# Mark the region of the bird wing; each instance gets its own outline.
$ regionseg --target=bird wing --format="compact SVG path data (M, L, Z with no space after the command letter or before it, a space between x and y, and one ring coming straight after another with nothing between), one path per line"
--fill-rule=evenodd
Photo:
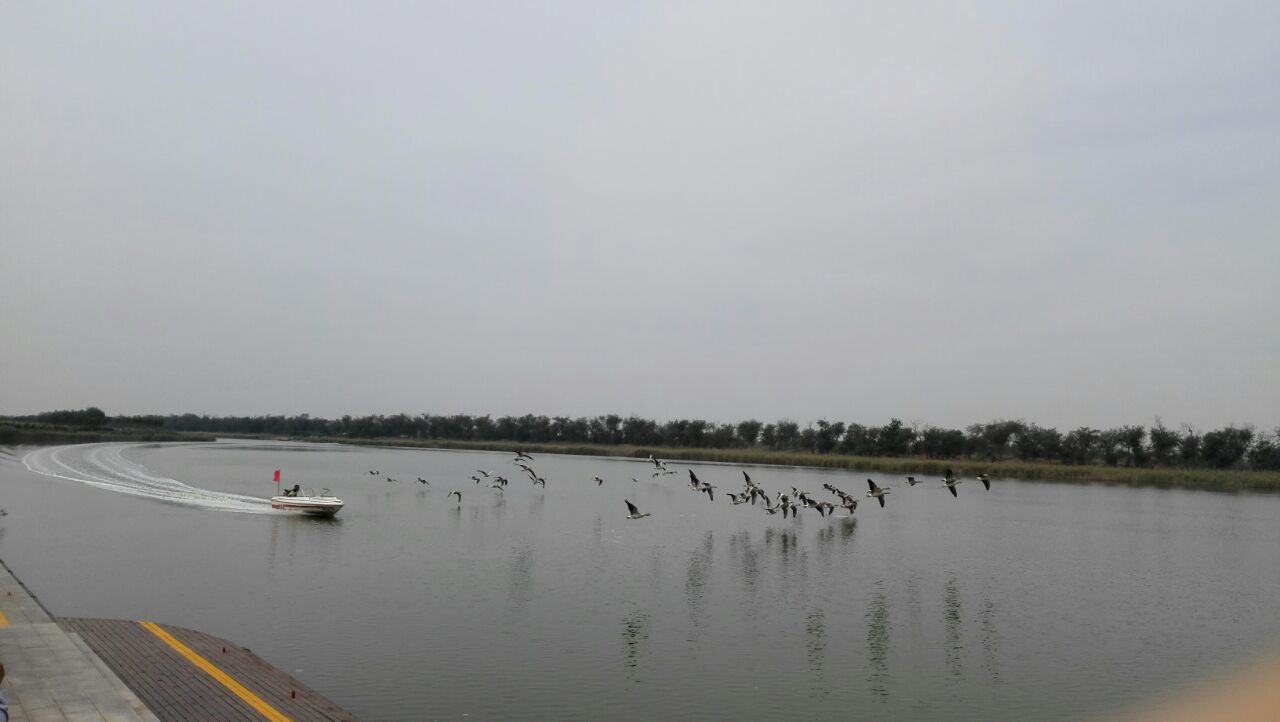
M983 477L981 480L983 484L985 489L988 490L990 489L990 482L988 478Z
M958 498L958 493L956 487L953 485L949 485L948 487L953 496Z
M885 499L883 496L879 496L881 497L878 497L880 504L880 505L883 509L885 506Z
M878 488L874 481L870 479L866 479L869 486L869 490L873 492L877 491Z
M639 512L636 506L628 500L624 500L628 509L628 510L631 515L635 515L639 513Z

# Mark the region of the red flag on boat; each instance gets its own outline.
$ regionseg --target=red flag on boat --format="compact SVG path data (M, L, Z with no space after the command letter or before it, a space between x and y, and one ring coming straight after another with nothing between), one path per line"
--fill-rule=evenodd
M273 481L278 483L280 480L281 471L280 469L276 469L274 473L274 477Z

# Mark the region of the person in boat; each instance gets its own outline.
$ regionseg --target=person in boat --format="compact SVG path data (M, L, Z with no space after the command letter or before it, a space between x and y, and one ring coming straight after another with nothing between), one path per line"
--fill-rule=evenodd
M300 495L300 485L295 484L293 488L284 490L284 496L291 497L296 497Z

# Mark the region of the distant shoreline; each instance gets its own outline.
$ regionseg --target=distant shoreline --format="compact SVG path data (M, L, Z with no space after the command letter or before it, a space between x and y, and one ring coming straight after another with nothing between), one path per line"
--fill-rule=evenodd
M501 451L620 457L646 460L650 454L662 460L695 461L869 471L939 477L950 467L957 475L971 477L985 472L995 479L1003 478L1088 484L1094 483L1221 491L1280 491L1280 472L1241 470L1112 467L1096 465L1071 465L1003 460L992 462L967 459L944 460L907 457L873 457L764 450L664 447L619 445L396 439L305 438L289 438L290 441L409 448Z
M645 460L651 455L666 460L865 471L939 478L948 467L964 478L987 472L994 479L1008 478L1086 484L1096 483L1133 486L1238 492L1243 491L1280 492L1280 472L1167 467L1118 467L1001 460L990 462L971 459L930 459L915 457L880 457L732 448L727 449L541 442L472 441L437 439L310 437L292 437L264 434L215 434L192 432L35 429L0 425L0 445L15 446L117 442L211 442L219 438L266 439L306 443L326 443L379 447L545 453L626 458Z
M120 441L159 442L189 441L194 442L211 442L217 439L216 435L199 432L143 431L37 428L0 424L0 446L40 446Z

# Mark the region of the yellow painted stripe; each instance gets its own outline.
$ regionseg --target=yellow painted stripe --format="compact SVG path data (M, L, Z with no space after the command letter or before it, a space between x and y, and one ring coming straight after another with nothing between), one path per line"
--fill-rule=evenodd
M0 628L9 626L9 621L5 615L0 611Z
M139 624L164 642L197 667L208 674L238 697L247 703L265 718L274 722L290 722L290 719L278 711L224 672L178 640L154 622L142 621Z

